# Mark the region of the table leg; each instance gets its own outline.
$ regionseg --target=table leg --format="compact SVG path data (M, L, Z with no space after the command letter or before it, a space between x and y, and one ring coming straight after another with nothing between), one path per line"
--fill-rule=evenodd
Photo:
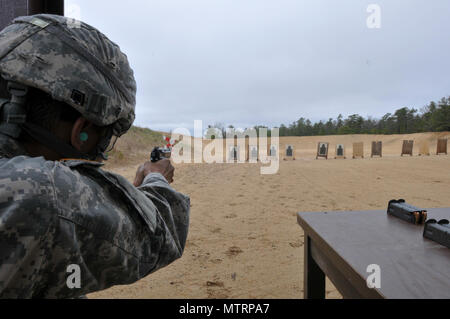
M325 299L325 275L324 273L317 264L312 257L310 249L311 247L311 238L305 234L304 255L304 299Z

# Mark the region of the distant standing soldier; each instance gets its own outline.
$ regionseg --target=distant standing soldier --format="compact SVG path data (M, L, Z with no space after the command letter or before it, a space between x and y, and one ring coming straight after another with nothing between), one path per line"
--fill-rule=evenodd
M163 160L156 163L147 162L139 168L133 186L124 177L101 170L101 163L114 141L129 130L135 118L136 83L127 59L118 46L93 27L64 17L51 15L38 15L16 19L0 33L0 81L3 87L0 102L0 298L72 298L120 284L130 284L167 265L182 255L187 237L190 206L189 197L177 192L169 185L173 180L174 169L169 160ZM79 282L71 283L69 278L77 270Z

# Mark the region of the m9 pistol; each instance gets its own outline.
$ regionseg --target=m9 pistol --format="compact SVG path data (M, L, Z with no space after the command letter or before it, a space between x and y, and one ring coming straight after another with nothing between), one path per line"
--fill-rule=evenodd
M439 222L434 219L431 219L426 222L424 229L423 237L434 241L449 248L450 248L450 224L449 220L444 219L439 221Z
M154 163L166 158L169 159L171 156L171 150L172 149L168 148L155 147L152 151L150 157L151 162Z

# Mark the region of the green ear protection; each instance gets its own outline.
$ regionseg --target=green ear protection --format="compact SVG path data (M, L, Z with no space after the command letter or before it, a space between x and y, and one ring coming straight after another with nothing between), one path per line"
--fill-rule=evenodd
M89 137L87 133L83 132L81 134L80 132L80 137L79 137L81 142L85 142L87 141Z

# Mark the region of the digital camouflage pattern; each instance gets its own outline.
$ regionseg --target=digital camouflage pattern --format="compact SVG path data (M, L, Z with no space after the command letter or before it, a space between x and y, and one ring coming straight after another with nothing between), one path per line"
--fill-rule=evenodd
M121 136L130 128L135 118L135 104L136 84L133 72L129 64L127 57L116 44L112 42L98 30L82 22L56 15L42 14L16 18L13 23L0 32L0 74L6 81L13 81L39 89L50 94L54 99L67 103L76 109L86 118L98 126L106 126L113 125L115 136Z
M187 237L189 219L190 201L188 197L172 189L162 175L154 173L147 176L141 186L136 188L121 176L101 170L99 163L80 161L55 162L26 156L22 147L13 139L0 135L0 298L71 298L120 284L130 284L170 263L182 255ZM66 283L68 276L67 267L72 264L78 265L81 270L81 288L69 289Z

